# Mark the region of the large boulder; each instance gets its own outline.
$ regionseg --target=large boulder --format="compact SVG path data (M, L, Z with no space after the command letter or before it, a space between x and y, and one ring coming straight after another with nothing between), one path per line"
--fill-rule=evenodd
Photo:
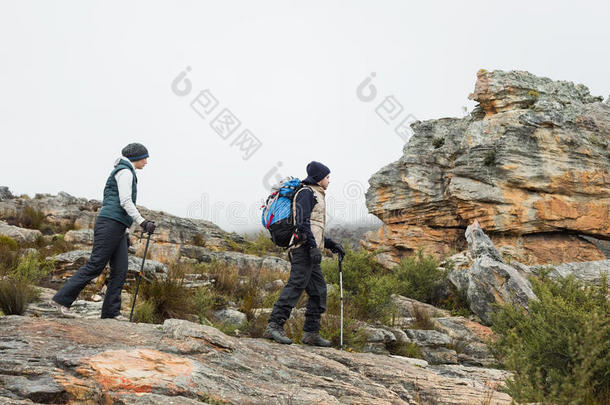
M600 284L603 275L607 276L606 282L610 285L610 260L604 260L600 261L581 262L565 263L559 265L545 266L534 266L529 269L538 276L542 270L551 270L548 274L551 278L564 278L571 275L575 278L587 284Z
M13 196L8 187L4 186L0 186L0 201L9 199L13 198Z
M513 247L517 259L527 264L538 264L602 260L606 258L598 245L580 235L610 240L610 105L591 95L585 86L536 76L524 71L489 71L480 70L472 98L480 103L469 117L445 118L413 123L414 134L405 146L401 159L382 168L370 178L366 199L368 210L385 223L378 231L369 233L364 244L368 249L388 248L384 261L389 266L421 247L428 253L443 256L466 247L464 228L477 218L496 245Z
M38 230L27 229L7 224L5 221L0 221L0 235L8 236L18 242L25 243L32 243L37 242L38 238L42 237L42 233Z
M474 260L471 266L466 270L457 269L449 272L449 280L460 290L465 291L471 310L485 322L490 323L495 304L515 303L527 309L530 300L537 299L527 278L531 273L527 266L519 265L515 262L510 265L503 260L490 239L483 231L477 221L476 221L466 229L466 238L468 242L469 253Z
M93 235L94 237L93 229L81 229L79 230L71 230L66 233L64 238L66 242L68 242L79 245L93 245Z
M55 266L53 274L53 280L57 281L66 279L73 275L80 267L88 261L91 255L91 250L84 250L80 249L59 254L52 257L47 257L46 260L52 260ZM151 277L164 278L168 271L167 267L163 264L155 260L147 259L144 263L144 272L147 277ZM142 264L142 258L131 255L128 255L128 280L133 279L135 274L139 272Z

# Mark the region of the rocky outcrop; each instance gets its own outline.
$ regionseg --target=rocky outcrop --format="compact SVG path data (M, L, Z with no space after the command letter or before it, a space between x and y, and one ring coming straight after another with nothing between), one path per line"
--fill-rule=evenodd
M150 210L141 206L137 206L143 217L156 222L157 230L154 235L149 250L150 258L167 264L180 258L180 247L186 245L202 245L214 250L225 250L230 248L232 243L240 243L245 240L237 234L225 232L216 225L209 221L179 217L162 212ZM101 205L100 201L74 197L67 193L61 191L57 196L46 194L38 194L33 198L12 197L0 199L0 219L15 218L23 214L28 207L44 215L44 220L52 224L68 229L74 229L67 232L68 240L81 245L90 245L92 241L92 230ZM134 245L138 242L141 230L135 223L130 230L131 240ZM144 243L137 244L138 255L143 255ZM7 188L5 194L11 195Z
M425 361L405 357L357 353L298 345L284 346L260 339L232 338L211 327L180 320L167 320L163 325L135 324L113 320L37 318L11 316L0 318L0 403L112 403L135 404L169 403L286 404L413 404L433 402L439 404L468 404L481 403L490 397L489 404L510 404L511 398L500 390L508 373L500 370L454 365L429 366Z
M188 260L198 263L207 263L213 261L246 270L263 268L279 271L289 271L290 266L289 262L280 257L268 255L263 257L230 250L241 247L245 242L243 236L226 232L211 222L207 221L180 217L138 206L141 213L145 218L156 222L157 228L149 245L147 257L153 261L168 264L182 260ZM44 216L44 221L67 230L63 240L72 244L79 251L69 252L55 259L57 264L56 278L66 278L81 265L88 254L82 251L90 250L93 244L93 226L101 205L99 201L74 197L62 191L57 196L37 194L34 198L14 197L7 188L3 186L0 190L0 218L20 218L28 208ZM33 243L43 234L39 231L17 227L0 220L0 234L8 235L21 242ZM143 256L146 244L146 237L141 238L141 230L135 223L130 230L130 238L135 255L130 257L130 269L135 268L135 263Z
M89 260L91 254L91 250L76 250L56 255L53 257L48 257L47 260L53 260L54 264L54 269L51 281L67 280L75 271ZM143 273L149 277L164 278L167 274L167 268L163 263L148 259L144 263ZM129 254L128 259L128 279L133 279L140 270L142 259Z
M489 238L483 231L476 221L466 229L466 238L468 242L470 256L474 259L472 265L466 270L457 269L449 273L449 280L460 290L466 292L470 309L486 323L491 323L491 316L495 309L496 304L514 303L527 309L529 301L536 298L526 277L532 274L528 267L515 262L510 265L504 261Z
M414 131L399 160L384 167L370 178L366 201L369 211L385 222L377 232L369 233L364 245L369 249L390 248L382 258L387 266L394 265L405 255L421 247L429 253L441 256L466 247L464 232L467 225L477 219L498 247L509 246L518 260L527 264L538 264L602 260L606 258L597 245L578 235L585 235L598 239L610 240L610 106L599 97L591 96L585 86L538 77L523 71L478 71L474 93L470 97L480 103L466 118L446 118L413 123Z
M208 263L214 261L230 266L234 266L241 269L252 270L263 268L274 271L279 271L286 272L290 271L290 262L276 256L264 255L266 256L258 256L239 252L227 251L218 251L204 247L184 245L180 247L179 253L181 258L191 259L199 263Z
M42 233L40 231L23 228L7 224L5 221L0 221L0 235L7 236L18 242L25 243L35 243L38 239L42 237Z
M0 186L0 201L1 201L9 199L14 198L8 187L4 186Z
M607 277L606 281L610 287L610 260L603 260L601 261L582 262L568 263L564 263L559 265L547 266L534 266L529 269L536 275L540 275L542 269L551 271L547 274L552 278L564 278L570 276L586 284L592 284L599 285L601 282L603 274Z

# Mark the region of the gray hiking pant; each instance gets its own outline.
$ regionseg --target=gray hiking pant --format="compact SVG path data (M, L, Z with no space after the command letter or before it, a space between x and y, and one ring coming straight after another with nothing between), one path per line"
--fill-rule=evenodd
M77 271L62 287L53 298L54 301L67 307L71 306L78 296L81 290L92 280L100 275L108 262L110 262L110 273L107 282L107 289L101 312L101 318L111 318L120 314L121 302L121 291L124 284L128 265L128 250L126 230L126 225L112 219L98 216L94 228L94 236L93 249L89 261L82 266Z
M305 316L305 321L303 330L306 332L319 332L321 314L326 311L327 287L319 264L313 265L309 256L308 249L304 246L291 250L291 268L289 280L282 290L279 298L275 304L269 320L283 326L286 321L290 316L291 311L296 305L303 291L307 292L308 299Z

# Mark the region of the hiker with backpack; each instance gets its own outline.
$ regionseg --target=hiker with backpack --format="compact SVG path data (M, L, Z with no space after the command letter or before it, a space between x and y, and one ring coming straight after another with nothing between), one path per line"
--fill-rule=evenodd
M329 183L329 168L320 162L312 161L307 166L307 178L300 182L296 179L286 183L269 198L263 214L263 224L271 231L273 241L280 246L289 246L289 255L291 266L289 279L275 304L266 329L263 336L283 344L291 344L292 340L284 333L284 324L304 291L308 293L308 298L302 342L309 345L328 347L331 343L319 335L321 314L326 311L327 287L321 270L322 250L327 248L341 256L345 256L345 250L340 244L324 236L326 217L325 193ZM278 221L274 221L274 215L287 217ZM285 241L278 241L283 237Z
M121 293L126 277L128 265L129 228L134 221L142 227L143 231L152 234L155 230L155 225L153 221L145 220L140 214L135 205L137 194L137 180L135 169L142 169L146 166L149 155L148 151L141 143L131 143L122 149L122 156L115 161L114 166L105 184L102 206L94 226L94 236L92 252L90 258L62 287L52 299L51 304L62 317L77 317L69 308L76 299L83 288L92 280L100 275L108 262L110 262L110 272L107 284L107 290L102 307L101 318L113 318L119 320L128 320L120 314L121 304Z

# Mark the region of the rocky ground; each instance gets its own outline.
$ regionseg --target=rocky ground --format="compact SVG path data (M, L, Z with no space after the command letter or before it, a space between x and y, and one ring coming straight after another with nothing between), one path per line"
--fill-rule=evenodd
M285 346L259 339L229 337L211 327L180 320L168 320L162 325L138 324L102 319L64 319L48 317L9 316L0 318L0 404L30 403L115 404L198 403L221 404L410 404L510 404L510 398L499 390L507 373L503 371L458 365L430 365L426 361L395 356L348 352L330 348L316 348L300 345Z

